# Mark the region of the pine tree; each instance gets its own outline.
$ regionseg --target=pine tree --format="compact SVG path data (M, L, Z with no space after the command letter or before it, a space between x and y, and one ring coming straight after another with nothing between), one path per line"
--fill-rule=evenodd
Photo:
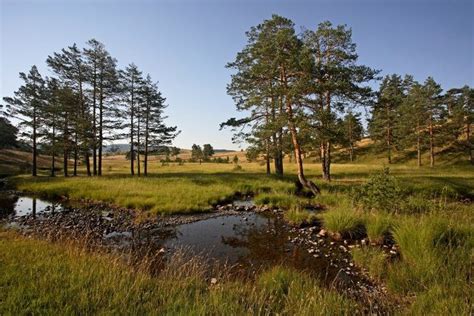
M269 145L272 134L278 133L282 135L284 126L288 129L297 164L298 178L301 185L309 189L315 194L319 193L319 188L312 182L306 179L304 174L302 152L297 125L302 114L301 97L301 82L304 77L304 67L308 59L302 48L302 43L296 35L293 21L274 14L271 19L251 28L247 34L248 42L242 51L237 54L236 60L227 67L236 69L237 73L232 76L232 81L228 88L228 93L234 98L238 110L250 110L252 115L241 120L233 119L228 121L223 125L238 126L257 122L265 127L256 129L259 133L268 127L269 133L262 133L265 137L262 141L265 145L267 158L270 152ZM281 145L276 138L277 142L275 151L281 151Z
M204 144L203 147L203 160L205 161L209 161L210 159L214 154L215 153L213 147L209 144Z
M203 154L201 146L194 144L192 145L191 154L191 159L194 161L199 161L200 165L201 164L203 156Z
M147 76L140 91L140 98L141 102L140 111L140 117L142 117L142 138L144 141L144 175L148 175L148 156L150 148L159 148L171 144L171 141L178 135L177 127L168 127L164 122L165 117L162 113L167 106L165 103L166 100L158 89L157 84L152 81L150 75ZM172 151L175 155L179 154L179 148L176 154L176 150Z
M428 77L425 82L423 86L424 93L425 97L425 104L426 108L427 120L426 124L428 129L429 137L430 167L434 167L435 163L435 157L436 135L438 131L442 128L443 122L443 108L441 100L441 94L442 90L439 84L436 83L432 77Z
M17 142L17 137L18 129L10 123L8 119L4 117L0 117L0 135L3 135L0 139L0 148L4 148L15 147L18 145Z
M110 56L104 45L95 39L91 39L86 43L90 48L84 49L84 53L87 63L87 79L91 87L92 103L92 141L93 163L93 171L94 175L102 175L102 150L104 141L111 138L104 134L116 128L120 128L119 120L113 118L118 117L118 111L113 102L108 102L109 100L113 101L118 92L118 75L116 67L116 60Z
M319 142L319 146L321 154L323 176L324 180L330 180L331 150L333 143L337 143L337 113L347 110L347 105L365 105L369 102L372 95L371 90L366 84L375 78L378 72L366 66L356 64L358 57L356 50L356 44L352 42L352 31L344 25L334 26L327 21L319 24L316 31L306 31L303 37L305 48L310 52L312 60L308 75L309 81L306 87L306 101L316 128L316 138Z
M18 90L14 92L14 97L5 97L4 100L6 103L6 109L10 116L20 120L20 127L25 127L23 135L31 139L32 145L32 175L37 177L37 163L38 147L37 145L42 133L43 121L43 115L45 107L46 89L45 84L45 80L43 79L36 66L32 66L28 74L20 73L20 78L25 82Z
M461 88L450 89L445 96L445 102L447 106L449 121L449 132L452 136L454 141L461 145L468 155L470 163L474 165L473 146L471 139L471 126L474 121L474 90L468 86L465 86Z
M341 130L342 139L341 137L342 145L348 147L349 157L351 162L355 161L354 160L354 153L355 143L361 140L363 135L363 127L360 118L360 114L349 111L344 117L341 123L342 131Z
M422 164L422 152L424 147L426 130L424 118L426 115L426 110L424 93L422 85L417 82L413 82L410 87L407 95L399 109L399 118L397 127L399 136L399 142L402 147L410 147L415 146L417 154L417 164L419 168Z
M61 53L56 53L52 56L48 56L47 63L59 76L61 80L67 84L70 88L74 89L77 96L77 105L79 116L75 118L74 137L74 175L77 175L77 168L79 156L79 149L83 154L86 164L87 175L91 175L90 161L89 156L89 148L91 141L90 115L88 105L86 101L85 90L85 86L87 79L87 66L82 52L75 44L66 49L62 49Z
M392 162L392 154L398 143L399 139L398 131L400 108L403 103L406 96L407 85L410 80L408 76L405 81L398 75L394 74L385 77L382 82L378 91L377 100L373 106L372 111L372 116L369 122L369 132L370 136L377 146L387 152L387 161L390 165Z
M142 73L134 63L128 65L125 70L120 72L122 87L122 91L126 105L125 113L128 117L129 122L123 125L129 129L130 147L130 169L131 175L135 175L135 165L136 149L135 149L137 129L138 97L140 88L143 80Z

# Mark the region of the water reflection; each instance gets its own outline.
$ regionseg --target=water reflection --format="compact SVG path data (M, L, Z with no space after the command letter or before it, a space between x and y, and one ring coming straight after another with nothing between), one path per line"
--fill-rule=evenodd
M20 197L16 195L2 193L4 194L0 194L0 218L6 218L11 216L16 217L26 216L31 214L34 218L41 213L62 211L63 207L57 203L49 202L33 197Z

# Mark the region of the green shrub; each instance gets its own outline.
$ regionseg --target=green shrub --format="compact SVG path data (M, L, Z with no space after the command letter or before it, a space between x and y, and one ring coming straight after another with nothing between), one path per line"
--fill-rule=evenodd
M352 194L355 201L363 205L366 210L373 210L397 212L399 209L402 191L396 179L390 175L389 168L384 168L383 170L370 176L368 182L361 186L354 189Z

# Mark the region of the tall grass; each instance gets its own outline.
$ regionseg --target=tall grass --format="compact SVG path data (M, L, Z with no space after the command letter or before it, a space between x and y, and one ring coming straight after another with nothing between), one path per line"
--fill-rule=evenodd
M372 212L364 215L364 221L367 235L371 243L382 244L390 235L394 225L394 219L392 215L388 213L384 212L378 212L376 213Z
M339 207L332 208L325 212L321 215L323 224L336 239L345 238L353 238L361 236L365 233L365 229L364 224L363 215L358 211L349 203L343 203Z
M285 179L279 179L272 177L262 177L237 173L213 174L205 174L186 173L182 174L167 174L144 177L114 176L95 178L80 177L76 178L41 178L19 177L15 179L16 184L19 189L38 193L50 198L64 196L74 199L83 199L107 202L118 206L150 211L154 213L178 213L206 211L214 204L226 202L236 193L257 193L261 192L271 201L277 201L276 206L285 206L294 203L295 198L288 194L294 186L292 182Z
M168 315L232 315L255 314L320 315L348 315L361 309L356 303L330 290L321 288L317 282L306 274L282 267L277 267L263 273L254 282L234 279L224 270L206 270L199 259L174 256L159 275L153 277L146 273L144 269L134 270L117 258L107 254L93 254L65 245L49 244L45 242L20 237L10 232L0 232L0 315L39 314L126 314L141 315L145 314ZM210 277L216 277L217 283L210 282Z

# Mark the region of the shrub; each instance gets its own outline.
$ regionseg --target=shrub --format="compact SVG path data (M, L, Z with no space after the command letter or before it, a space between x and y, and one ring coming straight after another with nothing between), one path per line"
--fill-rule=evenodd
M389 168L384 168L383 170L370 176L367 183L353 190L353 197L355 201L360 203L368 210L376 210L397 212L399 208L402 192L396 179L392 176L390 174Z

